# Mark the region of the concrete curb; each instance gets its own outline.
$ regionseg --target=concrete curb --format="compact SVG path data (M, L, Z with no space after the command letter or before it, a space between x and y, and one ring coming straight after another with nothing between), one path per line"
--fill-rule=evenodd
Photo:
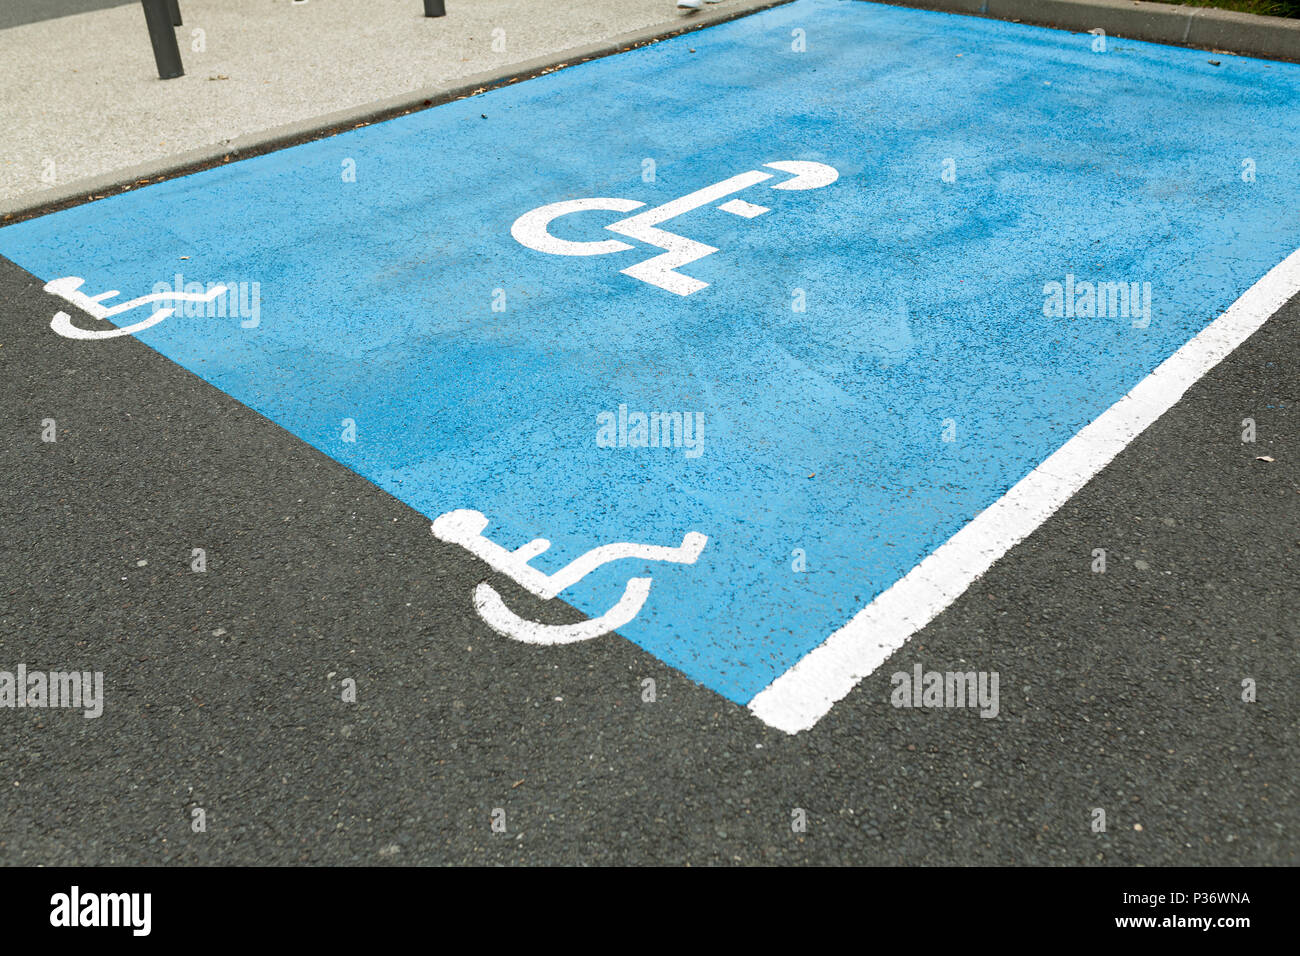
M469 96L581 62L596 59L783 5L792 0L740 0L719 10L708 9L673 28L649 27L609 40L521 63L505 74L495 72L476 75L452 87L428 88L353 108L288 124L7 200L0 200L0 225L5 225L135 188L140 185L193 173L212 165L250 157ZM1300 63L1300 21L1137 0L873 0L895 5L1014 21L1080 32L1101 27L1106 35Z
M232 139L19 196L0 200L0 227L61 209L131 190L141 185L187 175L215 165L251 157L470 96L559 69L653 43L792 2L788 0L739 0L720 9L708 8L667 29L662 24L630 32L609 40L518 63L506 73L496 71L474 75L454 86L425 88L352 108L240 136Z
M1141 0L874 0L888 4L1013 21L1079 32L1100 28L1110 36L1300 63L1300 20L1262 16L1204 7L1192 7Z

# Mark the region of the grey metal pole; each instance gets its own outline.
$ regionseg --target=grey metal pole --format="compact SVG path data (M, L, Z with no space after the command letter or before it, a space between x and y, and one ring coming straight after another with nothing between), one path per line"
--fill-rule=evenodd
M446 15L444 0L424 0L425 17L441 17Z
M169 9L173 26L182 26L183 22L178 0L168 0Z
M168 5L169 0L141 0L160 79L168 79L184 76L184 70Z

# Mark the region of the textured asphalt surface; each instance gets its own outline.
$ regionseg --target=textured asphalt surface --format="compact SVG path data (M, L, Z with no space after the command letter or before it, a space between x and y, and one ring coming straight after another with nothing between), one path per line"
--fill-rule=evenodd
M529 647L494 636L472 612L472 586L487 575L519 612L555 622L578 618L558 601L543 605L432 539L426 519L130 337L103 342L68 341L47 328L59 305L31 275L0 258L0 472L0 668L103 670L107 705L97 721L66 710L0 710L0 862L7 865L471 863L1296 864L1297 604L1300 493L1296 299L1060 511L810 731L788 738L614 636L565 647ZM987 721L970 710L896 710L888 703L894 670L966 668L1000 671L1001 716ZM1258 443L1241 443L1242 418L1258 421ZM1107 810L1108 832L1090 832L1094 807ZM1097 547L1110 552L1105 575L1089 570ZM191 550L206 548L208 571L190 571ZM1258 682L1258 702L1240 701L1244 677ZM792 809L807 810L807 833L791 832ZM57 419L57 443L40 441L45 418ZM341 701L343 679L357 680L357 703ZM207 832L191 832L193 808L206 810ZM491 831L493 809L504 808L508 833ZM643 679L657 681L657 701L642 702Z

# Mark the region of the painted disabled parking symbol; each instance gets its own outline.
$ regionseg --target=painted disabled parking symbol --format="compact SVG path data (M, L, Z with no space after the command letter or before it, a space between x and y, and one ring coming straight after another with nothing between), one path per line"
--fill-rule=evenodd
M65 300L100 321L109 321L150 304L163 302L184 303L209 303L227 292L225 284L214 284L204 292L164 291L138 297L111 307L105 305L106 300L119 296L118 290L111 290L91 296L81 291L85 280L77 276L66 276L46 283L43 290ZM51 321L50 328L63 337L82 340L99 340L137 334L158 324L174 314L177 308L173 305L157 309L147 318L135 323L110 329L89 330L76 326L68 312L58 311Z
M605 564L628 559L693 565L707 543L707 536L698 532L687 532L678 548L621 542L593 548L549 576L530 565L531 560L549 549L551 542L540 537L510 551L482 534L489 521L481 512L464 509L441 514L431 525L432 534L440 540L461 546L539 598L552 599ZM526 643L552 645L573 643L613 632L633 620L648 598L652 581L650 577L630 577L620 599L608 612L573 625L548 625L520 618L505 605L498 592L485 580L477 586L474 597L476 609L485 622L499 633Z
M666 250L661 254L619 271L682 297L704 289L709 284L676 270L720 250L717 248L661 228L662 224L687 212L708 205L772 178L772 174L753 169L605 226L610 231ZM571 213L593 210L628 212L646 205L642 201L608 197L565 200L536 208L517 218L510 232L518 242L537 251L562 256L596 256L629 250L635 247L616 239L581 241L565 240L552 235L548 228L553 221ZM826 164L809 161L780 161L763 164L768 168L793 174L792 178L771 185L774 190L799 191L823 188L838 180L838 170ZM717 205L720 210L749 219L757 218L771 209L736 197Z

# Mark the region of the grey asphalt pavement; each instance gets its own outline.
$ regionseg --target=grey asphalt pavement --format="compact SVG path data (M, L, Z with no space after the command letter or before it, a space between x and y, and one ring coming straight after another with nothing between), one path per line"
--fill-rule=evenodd
M484 576L432 539L426 519L131 337L90 344L50 334L48 320L60 306L29 273L0 258L0 472L0 667L102 670L107 706L98 720L65 710L7 711L0 725L0 865L149 864L709 863L1295 865L1297 814L1297 575L1300 526L1298 299L1294 299L1062 509L809 732L787 737L616 637L544 649L499 639L472 612L471 589ZM976 657L1001 673L1001 715L988 721L967 710L904 710L890 706L890 674L914 666L949 671ZM513 606L550 621L579 619L560 602L541 603L493 578ZM1107 573L1091 572L1093 549L1109 550ZM1257 420L1258 442L1241 442L1242 418ZM1091 832L1094 808L1107 810L1107 833ZM191 571L192 549L206 550L207 571ZM1244 678L1257 682L1258 701L1241 701ZM657 681L657 701L642 701L643 679ZM41 441L44 420L54 418L58 441ZM795 809L807 811L806 833L791 830ZM191 830L194 809L206 811L206 833ZM492 831L494 810L505 810L506 833ZM356 681L356 703L341 699L347 678Z

